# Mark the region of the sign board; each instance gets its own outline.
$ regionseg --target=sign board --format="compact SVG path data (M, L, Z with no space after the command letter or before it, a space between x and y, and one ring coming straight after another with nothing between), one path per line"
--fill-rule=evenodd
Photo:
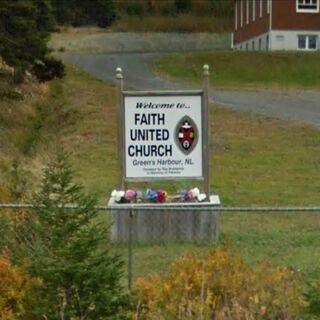
M203 91L187 91L178 93L170 92L151 93L131 92L123 92L124 140L124 178L128 180L175 179L204 178L204 165L203 138L204 134L203 117Z

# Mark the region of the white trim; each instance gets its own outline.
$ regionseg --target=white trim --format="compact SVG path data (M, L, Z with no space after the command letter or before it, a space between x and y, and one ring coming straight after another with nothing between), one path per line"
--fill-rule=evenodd
M267 0L267 14L270 14L271 0Z
M262 10L263 12L262 7L263 9L262 4L262 0L260 0L260 19L262 16Z
M243 27L243 1L245 0L240 0L240 11L241 15L240 19L241 23L241 27Z
M268 0L269 6L269 33L272 34L271 32L272 30L272 12L273 14L272 9L273 9L272 6L272 0ZM269 42L269 46L268 50L272 50L272 38L271 36Z
M238 2L237 0L235 3L235 30L239 29L238 28L238 4L237 6Z
M246 0L246 24L249 24L249 0Z
M320 0L316 0L316 2L317 8L315 9L300 9L299 6L301 4L299 4L299 0L297 0L296 1L296 12L301 13L319 13L320 4ZM300 0L301 1L303 1L305 6L308 6L308 2L307 4L306 0Z
M252 16L252 21L255 21L256 15L256 7L255 3L256 5L256 0L252 0L252 13L253 11Z

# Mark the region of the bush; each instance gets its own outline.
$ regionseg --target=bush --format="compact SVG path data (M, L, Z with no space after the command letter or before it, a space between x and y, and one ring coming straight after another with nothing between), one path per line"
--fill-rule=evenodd
M176 260L165 276L156 275L149 279L137 279L137 311L131 314L131 318L140 319L234 319L297 319L303 304L303 300L299 290L298 274L285 268L272 270L269 264L265 263L260 264L253 268L249 267L240 256L234 255L227 251L219 249L214 251L203 259L193 255L186 256Z
M308 292L307 290L306 297L307 299L309 304L308 309L309 313L313 314L314 315L320 316L320 281L315 281L317 282L310 283L308 287Z
M39 81L43 82L52 80L55 78L61 78L65 76L65 69L64 65L61 60L59 60L53 57L48 57L44 59L43 60L43 61L38 60L34 65L33 69L34 73L38 79Z
M3 255L0 255L0 319L5 320L15 320L24 314L24 310L27 288L30 283L30 277L19 268L11 263L7 256Z

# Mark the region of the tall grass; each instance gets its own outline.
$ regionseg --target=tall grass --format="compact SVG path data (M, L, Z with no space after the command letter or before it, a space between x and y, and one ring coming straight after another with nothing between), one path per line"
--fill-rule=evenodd
M214 32L212 33L228 32L232 23L230 18L222 18L211 16L202 16L198 17L193 14L183 14L176 16L148 16L124 15L116 22L111 26L110 30L117 32L179 32L183 33L194 32Z

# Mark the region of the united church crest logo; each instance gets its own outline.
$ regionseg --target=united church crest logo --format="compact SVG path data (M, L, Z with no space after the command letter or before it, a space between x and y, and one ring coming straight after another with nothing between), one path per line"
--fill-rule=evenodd
M195 123L194 122L190 117L186 116L184 116L178 123L176 127L175 134L175 140L177 145L181 151L185 154L190 154L195 147L198 141L198 130Z

